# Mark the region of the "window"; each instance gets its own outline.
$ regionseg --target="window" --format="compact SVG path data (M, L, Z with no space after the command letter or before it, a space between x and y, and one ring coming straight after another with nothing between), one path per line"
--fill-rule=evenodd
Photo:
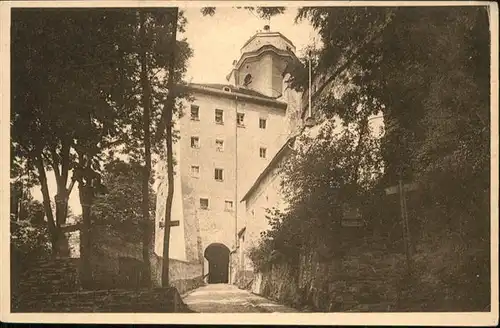
M219 139L217 139L216 142L216 150L219 152L223 152L224 150L224 141Z
M217 109L215 111L215 122L218 124L222 124L224 123L223 116L223 110Z
M260 150L260 152L259 153L261 158L266 158L266 148L261 147Z
M199 148L199 137L191 137L191 148Z
M191 173L192 177L194 177L198 178L199 176L200 170L199 166L192 165L191 168Z
M193 105L191 105L191 120L193 120L198 121L199 119L199 106Z
M200 198L200 208L203 209L208 209L208 207L209 203L208 198Z
M223 181L223 169L216 168L215 171L215 180L218 181Z
M244 113L237 113L237 125L241 127L242 126L244 126Z
M248 86L252 81L252 77L251 74L247 74L244 79L244 86ZM248 69L248 66L247 67Z
M225 210L228 211L232 211L233 209L233 202L231 201L227 201L226 199L225 204Z
M266 119L260 118L259 121L259 127L262 129L266 129L266 125L267 121Z

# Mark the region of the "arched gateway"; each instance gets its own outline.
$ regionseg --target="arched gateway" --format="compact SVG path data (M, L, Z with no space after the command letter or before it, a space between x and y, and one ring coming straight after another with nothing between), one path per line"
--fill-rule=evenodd
M228 247L223 244L219 243L212 243L205 249L204 256L208 262L208 283L228 283L229 279L229 257L230 251Z

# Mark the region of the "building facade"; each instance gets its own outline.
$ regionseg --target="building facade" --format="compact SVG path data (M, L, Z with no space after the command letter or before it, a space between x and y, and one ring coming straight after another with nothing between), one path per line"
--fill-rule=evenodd
M176 162L172 220L178 220L180 225L171 227L170 240L170 257L183 261L204 263L204 272L210 282L229 282L229 255L236 249L238 241L237 235L245 220L245 208L238 205L239 201L296 128L296 121L301 112L301 94L287 88L285 71L288 64L297 59L294 54L295 48L289 40L278 32L271 32L267 25L264 30L251 37L242 47L240 60L234 61L232 70L227 76L228 84L190 84L185 87L192 97L184 103L185 114L176 122L180 135L174 150ZM155 253L160 257L163 251L164 215L167 186L165 163L160 163L158 167L159 172L155 229Z
M245 212L243 216L243 222L238 233L239 242L237 252L237 272L235 275L237 282L244 284L253 278L253 266L248 255L250 250L254 247L258 246L261 232L268 230L270 228L268 220L266 218L267 210L276 209L282 211L286 209L288 205L281 192L281 179L279 171L279 167L288 157L293 150L295 141L295 137L291 136L283 145L266 167L260 174L242 198L241 202Z

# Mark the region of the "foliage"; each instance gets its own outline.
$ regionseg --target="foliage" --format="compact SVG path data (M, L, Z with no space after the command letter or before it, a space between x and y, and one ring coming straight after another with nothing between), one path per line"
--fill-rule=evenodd
M424 131L421 143L416 149L414 164L418 179L425 183L439 202L445 205L449 214L467 214L469 221L467 227L472 228L480 226L484 229L489 223L489 185L490 181L489 112L490 107L489 44L488 17L485 10L457 10L457 15L446 20L446 26L437 38L439 47L433 54L433 59L440 64L429 68L438 73L428 80L429 90L427 96L422 103L424 114L419 126Z
M302 242L304 240L298 230L294 229L290 214L296 214L291 212L283 212L275 208L270 209L266 209L267 214L266 217L270 226L269 230L261 232L261 237L258 244L250 249L248 255L253 264L256 271L267 271L273 263L285 262L294 263L298 260L298 252L303 245Z
M375 7L328 8L324 7L310 8L300 8L297 20L308 19L319 33L324 46L319 55L317 73L326 75L325 86L314 100L318 110L328 118L337 115L349 121L381 110L384 116L385 132L381 145L385 173L383 182L386 186L395 184L399 178L420 182L428 193L426 206L444 205L444 217L479 216L486 219L479 225L486 229L488 215L489 171L489 43L488 16L485 8L478 7L428 8L404 7L397 8ZM345 89L341 97L335 94L335 85L341 84ZM296 80L295 83L304 85L307 80ZM452 225L458 225L458 220L452 221Z
M421 172L431 169L437 174L444 164L438 158L447 158L457 152L479 158L457 158L465 170L471 161L475 168L486 167L487 157L483 145L487 144L488 132L489 87L488 44L489 35L486 9L480 7L430 8L401 7L396 9L380 7L322 8L300 9L297 19L308 19L318 31L324 45L320 55L318 71L335 71L334 78L342 77L344 84L355 85L343 97L345 102L350 102L354 106L340 106L340 108L355 109L355 102L363 96L367 103L374 103L383 110L387 128L383 148L383 152L389 180L394 182L401 169L405 178L418 177ZM338 107L329 98L327 110L338 113ZM414 156L419 153L409 150L422 149L422 155ZM449 124L455 125L455 135L450 129Z
M271 262L271 255L274 250L271 244L270 239L265 238L265 236L260 236L263 237L259 241L258 245L251 247L248 251L247 256L251 261L253 265L254 272L264 272L269 271Z
M144 94L144 86L140 77L142 69L141 62L141 55L145 55L147 81L149 82L150 95L149 104L151 122L150 123L150 134L156 138L151 137L152 154L164 154L164 139L158 137L163 134L162 120L165 111L164 107L168 93L168 67L172 54L172 33L173 15L172 10L143 10L144 18L144 28L141 35L138 21L135 22L134 28L129 31L129 38L126 42L128 46L122 55L123 59L123 64L132 80L123 91L129 100L123 107L123 124L120 137L123 145L118 151L129 156L132 160L140 163L145 161L143 117L145 103ZM174 67L174 81L180 84L187 69L187 62L192 55L192 50L185 39L176 41L174 45L177 56ZM187 22L180 10L176 30L183 31ZM179 101L174 108L179 115L182 109ZM133 13L135 18L137 13L135 9ZM179 93L180 97L186 96Z
M94 224L108 227L118 232L123 236L135 241L139 241L142 235L143 231L141 206L142 202L142 183L141 164L134 162L129 163L119 160L115 160L105 165L105 170L103 174L103 183L106 187L108 192L95 198L93 208ZM150 181L149 201L150 217L154 217L156 195L151 187L153 181Z
M335 249L335 240L340 233L338 226L343 205L360 208L364 212L375 206L381 188L393 185L400 179L418 181L425 191L413 195L424 211L437 207L443 208L434 225L420 227L425 230L452 229L469 238L467 244L486 240L488 234L489 170L489 45L488 16L485 9L479 7L427 8L405 7L396 8L382 7L304 7L299 10L297 20L308 19L319 33L323 46L313 57L315 76L324 80L313 99L317 111L327 123L323 133L313 140L306 140L283 166L283 192L290 205L286 212L272 214L271 230L265 233L260 249L269 256L269 250L299 249L305 245L318 249L323 247ZM384 114L385 134L381 140L371 139L367 130L369 116L380 112ZM291 81L295 88L302 89L307 85L306 63L303 59ZM336 135L330 122L339 118L344 132ZM253 256L260 262L267 258L254 249ZM421 220L425 213L419 212L411 217L416 221Z
M30 197L30 198L22 200L21 206L22 210L19 216L19 220L23 221L27 221L34 225L43 225L44 219L44 209L42 204L38 201L34 200Z
M286 8L282 7L235 7L239 9L243 8L253 14L255 12L259 18L265 19L269 19L273 16L284 13ZM208 16L207 15L211 16L215 15L216 11L216 7L203 7L200 11L204 16Z
M46 227L38 226L33 226L30 224L13 224L14 227L11 232L11 244L19 253L23 254L23 259L38 259L47 258L50 254L50 242L47 229Z
M282 178L282 191L288 205L285 211L272 210L268 212L270 229L262 234L261 244L251 252L254 263L264 263L282 258L294 261L299 250L304 249L334 248L345 206L363 209L374 190L381 175L379 142L369 130L359 131L359 124L348 124L346 128L340 129L334 119L323 122L316 135L302 134L295 142L295 150L282 164L280 170Z
M23 216L15 222L11 221L11 237L10 239L12 251L18 256L22 256L24 262L35 259L40 259L47 258L50 254L50 243L48 231L43 221L44 211L43 206L40 202L31 200L25 200L23 206L24 207Z
M116 23L116 18L127 19L126 13L113 10L82 9L61 11L29 9L15 9L12 15L12 113L11 122L13 163L22 163L28 171L34 171L42 190L46 215L54 252L60 235L60 225L65 223L67 215L67 201L72 185L68 186L69 173L75 169L73 179L85 184L92 184L88 179L98 178L100 156L105 148L115 141L119 119L120 107L126 101L119 87L128 82L118 64L121 49L118 45L122 31ZM56 202L55 221L45 173L52 169L57 183L57 195L61 201Z
M154 152L161 153L161 139L150 138L153 133L145 134L158 126L168 90L166 68L171 61L172 37L172 11L144 9L140 11L147 18L141 26L137 9L100 9L54 10L19 9L13 10L12 45L12 82L13 90L11 127L12 135L11 147L13 176L19 176L22 171L33 172L41 188L52 242L55 246L60 235L60 225L65 223L67 215L67 200L75 181L80 185L80 199L84 207L92 203L92 198L102 190L101 179L103 157L107 152L113 159L113 150L123 151L136 162L147 161L148 156L142 146L146 139L152 143ZM175 43L178 48L179 59L174 67L175 81L179 82L186 69L186 61L192 53L184 39ZM47 183L47 174L49 170L53 171L57 184L55 220ZM151 118L145 131L142 116L146 103L150 104L148 113ZM145 72L150 96L142 97L145 92L141 72ZM181 14L174 27L183 30L186 20ZM141 59L144 53L148 66L142 65ZM84 218L89 216L84 210Z

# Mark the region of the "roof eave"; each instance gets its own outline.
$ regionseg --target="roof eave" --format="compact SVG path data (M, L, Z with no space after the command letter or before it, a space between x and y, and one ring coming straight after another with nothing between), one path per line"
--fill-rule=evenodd
M233 69L234 70L238 70L244 62L245 61L249 58L253 57L257 57L263 54L264 52L271 51L275 52L275 53L283 56L287 56L293 59L297 59L296 55L291 51L283 50L279 49L272 45L264 45L258 49L254 51L248 52L243 54L235 65Z
M240 51L245 47L254 39L258 36L260 35L266 34L270 35L271 34L277 34L287 41L292 47L296 49L296 47L291 40L290 40L281 33L279 32L268 32L264 33L260 32L253 35L253 36L248 39L240 49Z
M198 86L190 85L185 85L183 87L203 93L213 94L223 96L229 98L237 98L244 99L258 103L262 103L274 105L282 109L286 109L287 103L280 101L272 99L255 96L249 95L244 94L236 92L228 92L212 88Z

